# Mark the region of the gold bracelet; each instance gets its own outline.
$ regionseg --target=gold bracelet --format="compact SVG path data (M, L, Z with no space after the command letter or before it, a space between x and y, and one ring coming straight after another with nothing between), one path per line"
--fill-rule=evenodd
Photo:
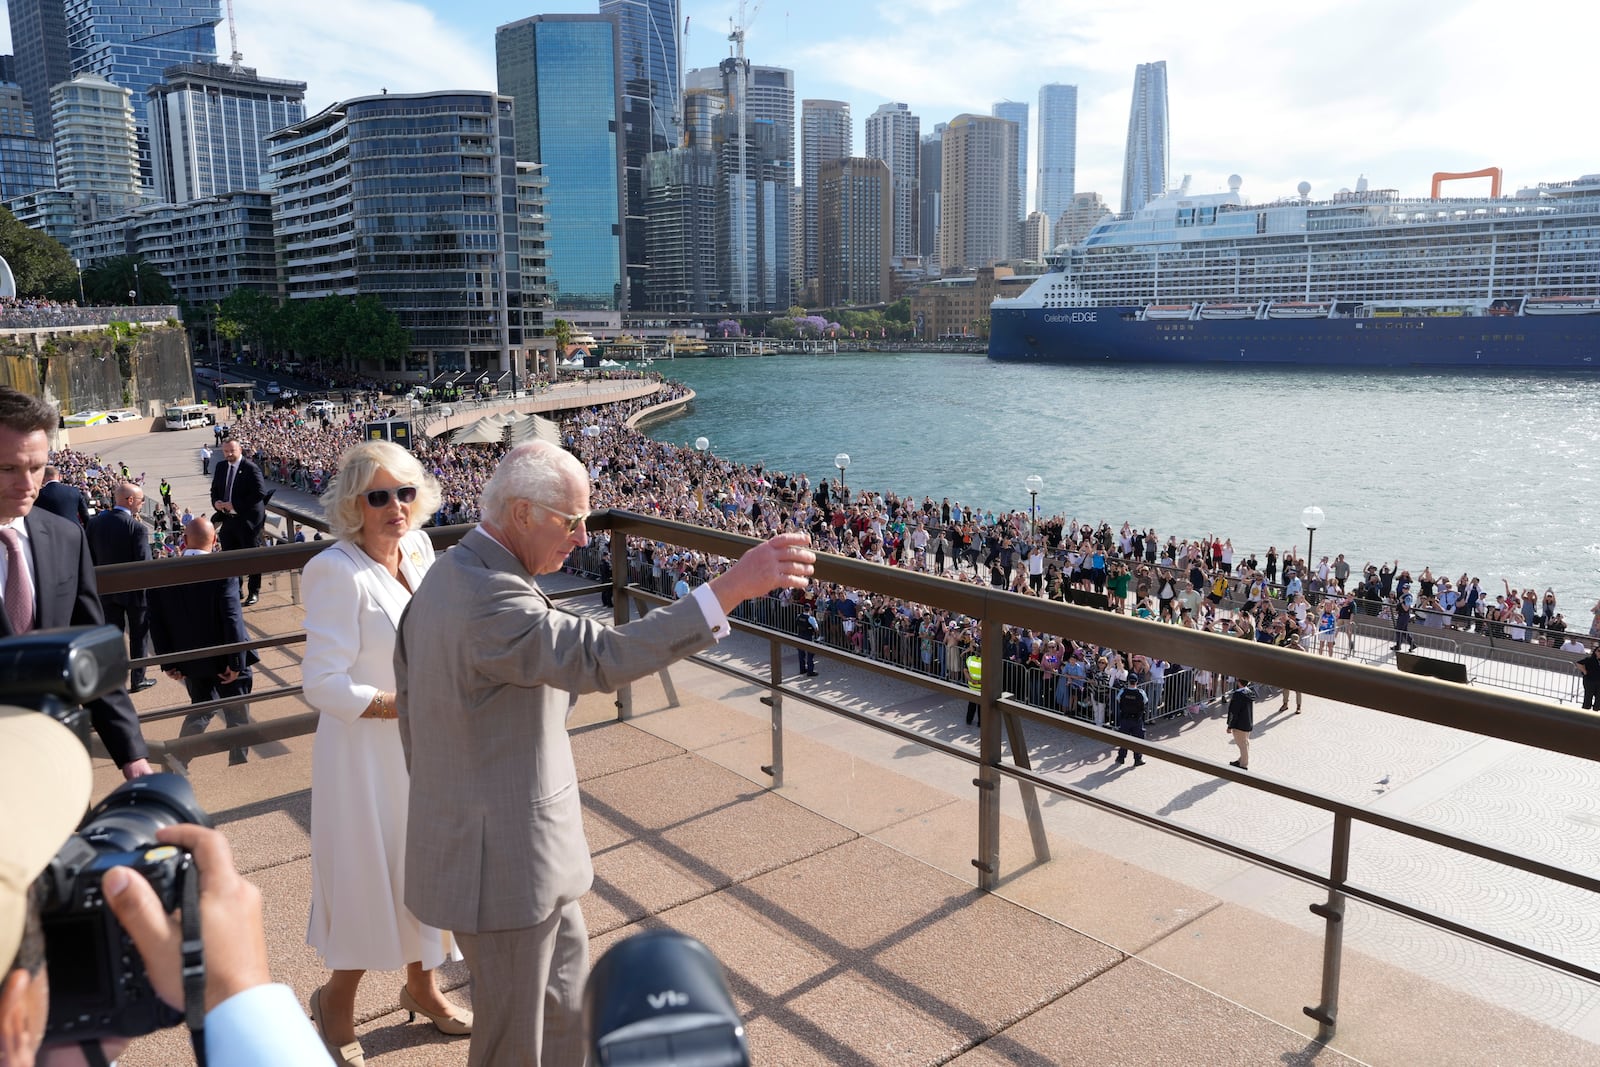
M374 700L376 707L377 713L376 717L381 719L389 717L387 713L387 704L384 693L380 690L375 695Z

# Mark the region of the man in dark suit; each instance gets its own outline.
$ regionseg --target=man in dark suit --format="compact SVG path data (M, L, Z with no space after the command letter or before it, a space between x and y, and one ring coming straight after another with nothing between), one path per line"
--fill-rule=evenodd
M114 507L99 513L89 522L86 532L92 557L97 566L151 560L151 530L138 516L144 497L142 487L130 482L121 482L114 489ZM101 602L106 621L124 631L128 638L130 659L149 655L149 628L146 598L143 589L101 596ZM142 666L131 671L130 692L136 693L156 685Z
M0 385L0 609L0 638L39 629L104 624L89 548L83 527L34 506L49 454L48 432L58 426L58 412L42 400ZM89 704L92 723L113 759L128 779L152 773L136 713L125 691L118 689Z
M222 550L227 551L257 547L265 520L265 506L268 495L261 470L253 461L243 458L242 446L238 440L230 438L222 445L223 462L215 466L211 494L215 510L224 516L218 533ZM248 577L248 594L243 601L244 607L253 605L258 601L261 577L258 573Z
M81 526L86 526L89 520L87 502L82 491L61 482L58 469L52 465L46 465L44 472L45 483L41 488L34 505L76 522Z
M236 580L225 578L154 589L149 592L150 631L159 655L248 640ZM251 693L253 686L252 664L259 658L252 651L244 651L162 666L167 675L184 683L192 705ZM208 517L195 517L185 525L185 556L210 554L216 542L216 532ZM203 733L216 711L193 712L184 719L179 736ZM246 704L228 706L223 712L228 729L250 722ZM247 748L230 749L230 766L247 762Z

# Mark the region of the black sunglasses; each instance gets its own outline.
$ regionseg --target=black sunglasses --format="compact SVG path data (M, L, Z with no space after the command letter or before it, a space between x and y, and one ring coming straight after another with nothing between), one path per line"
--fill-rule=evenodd
M368 505L373 508L382 508L388 505L392 494L402 504L412 503L416 498L418 491L416 486L403 486L392 490L388 489L374 489L365 493L365 498Z

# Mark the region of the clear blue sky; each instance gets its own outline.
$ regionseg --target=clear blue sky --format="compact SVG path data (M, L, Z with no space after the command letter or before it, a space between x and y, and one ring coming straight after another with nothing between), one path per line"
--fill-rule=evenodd
M1039 85L1057 80L1080 86L1077 189L1099 191L1117 206L1133 70L1140 61L1168 62L1173 175L1192 174L1195 191L1221 190L1231 172L1244 176L1244 195L1258 201L1289 194L1305 179L1320 198L1367 176L1373 187L1426 196L1431 173L1502 166L1508 189L1600 171L1600 148L1593 133L1592 9L1581 0L1549 0L1525 11L1484 0L1239 0L1218 4L1147 0L1045 0L1035 3L953 0L889 3L879 0L768 0L747 4L747 54L753 62L795 69L797 96L850 100L857 121L856 152L865 151L860 122L883 102L904 101L921 117L924 131L963 112L988 113L992 102L1008 98L1036 104ZM370 92L494 87L493 34L495 26L539 13L596 10L593 2L512 3L491 0L235 0L241 53L265 75L307 80L310 108ZM683 0L690 26L685 67L713 65L725 55L737 0ZM1481 182L1457 186L1460 194L1488 188Z

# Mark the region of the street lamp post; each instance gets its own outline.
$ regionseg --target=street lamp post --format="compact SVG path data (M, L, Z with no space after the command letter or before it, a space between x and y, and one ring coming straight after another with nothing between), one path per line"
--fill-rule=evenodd
M1037 475L1031 475L1025 481L1025 486L1031 497L1030 512L1030 536L1036 536L1037 522L1037 498L1043 487L1043 482L1041 477Z
M75 259L74 262L77 272L80 290L80 306L86 306L87 304L83 279L81 260Z
M707 437L703 436L699 436L693 441L693 446L697 452L703 457L709 446L709 441Z
M848 495L845 477L845 472L851 464L851 458L847 453L841 452L836 455L834 463L840 474L840 480L841 496L848 506Z
M142 302L142 286L140 282L139 269L139 263L137 259L133 263L133 270L135 285L135 291L133 295L136 299L136 305Z
M1308 532L1307 569L1313 566L1314 555L1313 551L1315 530L1324 522L1325 514L1321 508L1314 505L1306 507L1302 514L1302 523Z

